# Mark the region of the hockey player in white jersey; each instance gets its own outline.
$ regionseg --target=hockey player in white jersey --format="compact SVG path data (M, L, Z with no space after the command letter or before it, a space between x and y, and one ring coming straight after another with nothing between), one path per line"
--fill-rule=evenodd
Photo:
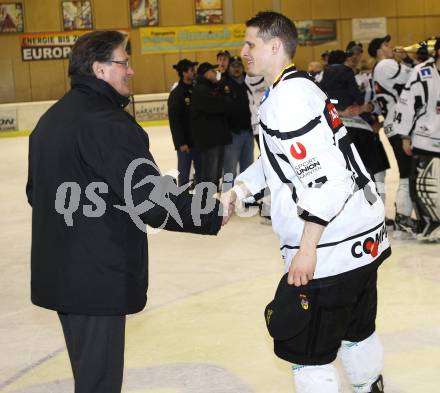
M262 96L267 87L267 84L262 76L254 76L247 73L245 78L245 82L247 87L248 96L251 115L251 123L254 136L259 148L258 128L259 122L258 116L258 112Z
M343 116L342 120L348 131L353 142L357 149L364 164L371 174L373 174L376 186L383 201L385 204L385 178L386 170L390 168L389 162L384 148L379 136L380 124L377 118L377 110L379 110L376 104L373 107L357 116L353 117L349 116ZM374 96L372 88L372 77L370 72L359 72L358 68L361 62L363 54L363 47L362 43L354 41L350 41L346 48L346 53L353 54L346 59L344 64L352 69L355 74L355 80L364 97L365 106L369 107L373 103ZM393 222L393 220L386 220Z
M413 208L409 190L409 177L411 169L411 159L403 152L401 138L395 131L393 127L393 120L394 108L398 101L399 96L409 77L413 63L411 58L400 47L394 48L390 46L391 37L388 35L381 38L375 38L369 43L368 50L369 55L376 59L376 64L373 70L373 83L375 94L375 99L381 110L384 120L384 130L393 149L399 170L400 179L395 201L396 209L395 222L396 230L394 234L395 238L401 238L406 239L415 237L416 225L415 221L411 219L411 215ZM396 61L397 58L404 62Z
M256 76L252 75L247 72L245 79L248 94L249 104L251 115L251 123L254 137L259 149L260 148L258 132L259 126L259 120L258 113L262 97L268 85L263 76ZM263 193L261 199L258 203L261 217L261 223L269 225L271 224L270 215L270 194L267 188Z
M245 41L241 54L247 62L250 72L263 76L271 85L266 92L260 107L260 125L259 132L261 155L249 168L237 177L236 184L222 199L229 208L237 201L257 193L268 186L272 197L272 226L280 240L280 250L285 263L286 274L282 279L274 301L266 308L265 317L269 332L274 339L274 350L277 356L292 363L293 374L297 393L339 393L339 384L336 369L332 364L339 350L354 392L359 393L383 392L382 370L383 364L382 348L374 328L377 306L377 268L391 253L384 223L384 206L332 103L313 81L307 73L297 71L291 61L296 48L297 34L294 23L286 17L276 12L261 12L247 22ZM279 293L287 291L288 297Z
M394 118L394 130L403 137L403 149L408 155L413 157L413 172L410 178L410 185L419 215L424 223L423 232L418 235L417 239L435 242L440 241L440 73L440 39L437 39L434 49L434 57L416 66L412 72L408 81L400 96L400 100L395 109Z

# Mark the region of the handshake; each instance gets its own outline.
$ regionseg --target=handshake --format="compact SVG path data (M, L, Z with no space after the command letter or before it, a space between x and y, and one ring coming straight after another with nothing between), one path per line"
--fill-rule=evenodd
M219 198L223 206L223 215L222 226L226 225L230 218L233 214L235 210L237 200L240 201L251 195L251 193L243 183L238 183L228 191L221 194Z

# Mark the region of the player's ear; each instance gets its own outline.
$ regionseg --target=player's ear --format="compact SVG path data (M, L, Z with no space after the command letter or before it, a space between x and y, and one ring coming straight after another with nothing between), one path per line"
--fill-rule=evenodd
M281 49L282 51L282 44L281 40L277 37L275 37L271 40L271 44L272 54L277 54Z

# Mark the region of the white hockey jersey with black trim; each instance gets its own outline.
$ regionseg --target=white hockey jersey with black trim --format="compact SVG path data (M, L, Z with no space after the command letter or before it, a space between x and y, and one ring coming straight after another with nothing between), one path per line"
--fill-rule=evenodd
M297 72L294 67L287 67L281 76L265 93L260 108L260 127L259 132L261 155L249 168L239 175L236 181L243 182L254 195L268 186L271 193L271 215L273 230L279 236L281 252L287 268L298 250L305 221L312 221L326 226L317 248L317 263L314 278L323 282L339 279L347 273L374 263L378 264L390 254L390 249L384 221L384 206L354 146L351 142L334 106L314 82L308 78L306 73Z
M384 131L388 138L396 134L395 130L393 128L394 110L399 98L400 94L409 78L412 68L393 59L383 59L376 65L373 71L373 84L376 102L379 106L384 119Z
M255 135L257 135L259 131L254 131L258 129L257 126L259 122L258 115L258 111L261 100L265 90L267 88L267 84L262 76L250 76L247 74L245 78L245 82L247 87L248 96L251 115L251 122Z
M406 85L401 94L394 118L394 127L397 133L407 136L411 135L412 144L413 148L440 155L440 75L435 60L431 58L427 61L418 65L414 68Z

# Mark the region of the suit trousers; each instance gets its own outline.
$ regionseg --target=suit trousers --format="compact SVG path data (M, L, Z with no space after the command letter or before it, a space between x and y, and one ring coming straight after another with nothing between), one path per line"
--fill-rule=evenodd
M74 377L75 393L120 393L122 385L124 361L125 329L126 316L98 316L67 314L58 312L61 323Z

